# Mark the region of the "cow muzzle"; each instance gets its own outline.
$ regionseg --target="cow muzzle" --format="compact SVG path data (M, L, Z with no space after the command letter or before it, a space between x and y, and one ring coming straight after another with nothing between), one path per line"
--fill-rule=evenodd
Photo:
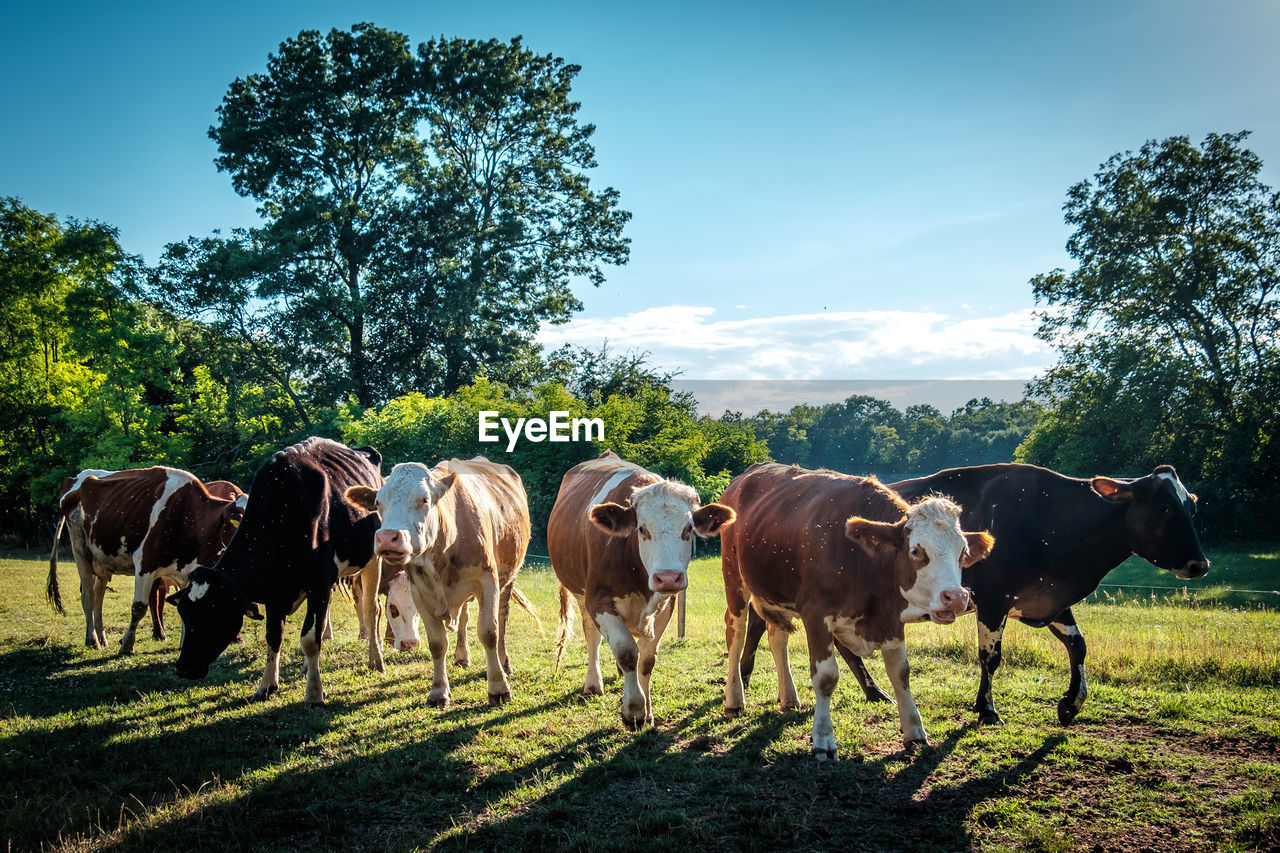
M687 573L677 571L655 572L650 578L650 587L652 592L676 593L687 588Z
M189 680L200 680L206 677L210 668L206 665L202 667L178 662L175 667L176 674L181 678Z
M1182 568L1174 571L1176 578L1187 580L1200 578L1207 574L1210 565L1208 560L1190 560Z
M419 641L413 640L402 640L400 641L396 641L395 646L397 651L410 651L417 648L419 645Z
M949 624L955 621L958 615L965 613L969 608L970 598L968 590L962 587L958 587L942 591L939 596L942 606L930 612L930 618L933 622L941 624Z

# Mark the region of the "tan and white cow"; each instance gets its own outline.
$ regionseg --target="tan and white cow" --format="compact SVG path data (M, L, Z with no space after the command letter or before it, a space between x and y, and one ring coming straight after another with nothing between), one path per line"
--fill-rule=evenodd
M430 469L425 464L409 462L396 465L381 488L353 487L345 494L352 505L380 513L381 525L374 538L375 551L385 565L406 567L413 603L425 626L433 662L433 681L427 704L444 707L451 700L445 661L449 629L457 632L462 613L472 596L478 600L478 635L486 655L489 703L500 706L511 698L507 675L512 671L506 649L506 628L514 582L531 538L527 496L519 475L510 467L478 456L470 460L447 460ZM528 605L521 595L517 603Z
M577 600L587 645L588 663L583 693L591 696L604 693L598 651L603 634L624 677L621 713L624 724L633 729L653 721L650 680L661 638L674 609L675 594L686 588L693 535L713 536L734 520L734 511L716 502L703 507L692 487L663 478L610 452L576 466L564 475L548 524L548 552L560 585L560 631L557 646L557 665L570 638L570 595Z
M68 479L59 492L60 516L55 532L47 586L48 599L63 613L57 578L57 549L63 525L67 526L80 578L81 600L86 622L86 645L99 649L106 646L102 609L107 583L114 573L134 576L134 594L130 623L122 639L121 654L130 654L134 649L137 625L148 610L148 602L157 581L168 578L183 584L196 565L212 563L222 553L244 514L247 496L227 481L217 481L209 487L187 471L158 466L150 468L114 472L90 469Z
M995 542L988 533L962 533L959 523L960 508L943 497L927 497L912 506L876 480L771 463L756 464L731 482L720 500L737 511L737 522L722 537L722 569L725 582L728 659L725 694L725 713L740 714L745 700L740 665L750 606L765 618L779 679L778 701L783 708L799 707L789 667L787 640L795 617L801 618L808 642L811 678L816 700L812 731L812 753L820 760L836 757L836 745L830 713L831 698L838 681L834 639L862 657L879 648L897 698L903 742L908 749L927 742L927 735L909 687L909 666L904 640L904 623L916 621L952 622L969 608L969 594L961 582L961 569L986 557Z

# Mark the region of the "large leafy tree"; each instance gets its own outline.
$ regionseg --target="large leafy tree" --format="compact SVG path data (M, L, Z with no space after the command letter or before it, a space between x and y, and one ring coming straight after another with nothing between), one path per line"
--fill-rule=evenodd
M1139 151L1116 154L1093 177L1070 188L1064 208L1066 221L1075 228L1066 248L1079 265L1074 271L1055 270L1032 279L1036 300L1046 306L1039 335L1057 347L1061 361L1038 386L1053 406L1022 449L1022 457L1075 470L1139 471L1169 461L1226 505L1251 503L1261 483L1273 488L1279 473L1274 442L1280 409L1280 277L1280 197L1260 181L1261 159L1242 145L1248 133L1209 134L1199 146L1182 136L1146 143Z
M526 381L534 374L533 335L542 320L561 321L580 306L568 287L576 275L600 283L603 264L626 262L629 244L620 234L629 215L618 209L615 190L593 191L584 172L595 165L590 126L578 122L569 87L578 67L551 56L537 56L514 41L439 40L420 45L415 56L404 35L363 23L348 31L302 32L269 57L266 71L233 82L209 133L219 147L218 167L229 173L237 191L258 201L263 226L171 246L160 278L164 295L178 310L226 325L298 403L300 408L330 405L350 395L365 407L413 389L448 393L483 372Z

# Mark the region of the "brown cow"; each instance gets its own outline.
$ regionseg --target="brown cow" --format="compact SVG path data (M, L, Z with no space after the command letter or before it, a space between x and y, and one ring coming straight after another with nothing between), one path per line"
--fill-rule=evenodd
M413 602L426 628L433 662L433 678L428 705L446 706L451 699L446 668L447 630L457 631L460 617L470 597L478 598L478 635L486 654L489 703L500 706L511 698L507 675L512 671L506 649L506 627L514 581L527 550L531 528L526 494L520 477L511 467L477 456L469 461L449 460L430 468L414 462L397 464L379 490L358 485L347 489L346 498L354 507L380 512L382 523L374 538L375 552L387 566L406 566Z
M737 522L722 538L722 567L726 590L726 640L729 652L724 707L729 714L740 713L745 698L739 666L750 606L766 619L779 679L779 702L784 708L799 706L787 654L787 636L797 615L802 621L808 641L811 678L816 697L811 750L820 761L835 757L836 749L829 704L838 680L833 638L862 656L880 648L897 698L903 739L908 750L928 739L911 693L903 624L927 619L948 624L969 607L969 594L961 585L961 569L986 557L995 541L986 533L962 533L958 522L960 508L945 498L929 497L912 506L874 479L768 463L754 465L730 483L721 500L737 511Z
M570 594L577 599L587 646L588 664L583 693L588 695L604 693L599 664L600 638L605 636L624 678L621 713L624 724L634 729L653 721L650 680L661 638L674 609L675 593L686 588L693 533L711 537L734 520L734 511L715 502L700 508L698 494L689 486L660 477L607 451L602 457L575 466L564 477L548 522L548 550L560 587L560 632L557 648L557 664L570 637Z
M80 578L81 600L86 622L86 645L96 648L106 647L101 606L111 574L126 574L134 576L134 595L130 624L122 639L121 654L132 654L138 623L148 609L148 600L156 579L168 577L183 582L199 563L213 563L226 546L242 516L245 504L243 493L233 485L219 480L214 489L227 497L215 496L200 480L188 472L161 466L116 472L87 470L66 481L59 493L61 515L55 533L47 587L48 598L60 612L64 612L57 580L57 548L63 524L68 528Z

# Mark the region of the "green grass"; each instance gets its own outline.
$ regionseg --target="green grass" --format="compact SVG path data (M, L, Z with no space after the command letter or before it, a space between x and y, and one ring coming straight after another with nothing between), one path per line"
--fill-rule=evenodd
M368 672L349 605L335 604L336 642L324 646L325 709L305 709L296 617L287 627L281 695L262 705L246 701L261 674L264 642L255 622L200 683L189 684L172 675L177 641L157 642L144 633L132 658L84 648L80 613L57 616L43 602L45 562L29 559L0 560L6 594L0 598L0 826L11 849L416 849L855 849L1267 849L1280 843L1280 616L1265 607L1212 607L1202 598L1080 605L1076 614L1090 645L1090 697L1074 726L1059 727L1053 708L1066 683L1065 655L1047 632L1011 626L996 690L1005 727L978 728L968 707L977 683L972 623L909 626L913 686L933 745L915 757L901 754L894 709L865 703L845 670L832 709L842 761L820 766L808 756L809 712L777 713L771 657L761 654L742 718L723 717L723 601L716 558L693 565L687 637L676 640L673 621L653 675L656 727L633 735L618 720L619 682L607 674L605 697L581 698L585 651L576 638L559 673L553 670L554 577L545 569L526 571L520 583L549 627L540 637L525 614L513 608L510 638L515 700L501 709L488 707L480 647L473 641L473 668L451 671L454 704L442 711L425 707L431 665L425 652L389 654L386 675ZM108 639L117 645L126 620L128 584L118 578L108 596ZM792 641L793 668L803 702L811 701L802 631ZM63 570L64 591L75 591L74 573Z

